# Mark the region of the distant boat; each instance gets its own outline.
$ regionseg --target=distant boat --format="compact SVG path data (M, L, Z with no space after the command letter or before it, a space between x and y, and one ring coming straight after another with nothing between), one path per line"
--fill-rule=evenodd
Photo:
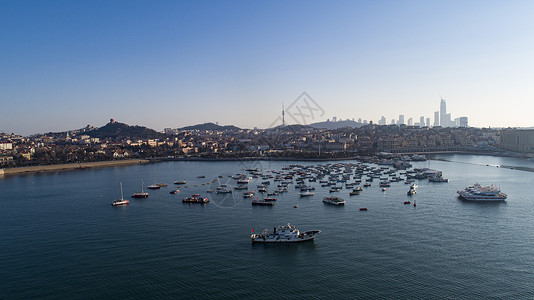
M355 189L348 194L351 196L356 195L360 195L360 191L359 190L355 190Z
M146 188L151 189L160 189L161 187L161 186L157 184L152 184L154 185L150 185Z
M325 197L323 200L323 202L328 204L335 205L344 205L345 203L346 202L342 199L337 197Z
M143 191L143 187L144 185L143 180L142 178L141 185L141 192L134 193L131 197L134 198L146 198L150 195L148 193Z
M308 191L303 192L299 193L300 197L302 197L313 196L314 194L314 193L308 190Z
M444 178L440 176L432 176L434 177L429 177L428 180L430 182L440 182L438 183L444 182L448 182L448 179Z
M120 184L121 194L121 198L119 199L114 200L111 205L114 206L129 205L129 200L125 200L123 197L122 182Z
M174 184L179 185L187 184L186 183L186 181L184 180L178 180L174 182Z
M196 194L189 197L185 198L181 201L184 203L198 203L202 204L210 202L208 198L202 198L197 194Z
M255 200L250 203L253 205L259 205L270 206L274 206L274 201Z

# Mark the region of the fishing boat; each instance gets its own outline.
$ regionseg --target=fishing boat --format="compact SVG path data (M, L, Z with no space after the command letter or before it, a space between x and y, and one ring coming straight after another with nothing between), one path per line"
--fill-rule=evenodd
M250 203L253 205L271 206L274 206L274 203L276 202L272 201L258 200L254 200Z
M203 198L199 197L196 193L196 195L191 195L193 196L185 198L181 201L184 203L199 203L203 204L204 203L208 203L209 201L209 199L207 198Z
M354 190L354 189L348 194L351 196L356 195L360 195L360 191L358 190Z
M323 200L324 203L338 206L340 205L344 205L346 201L338 197L333 197L333 196L331 197L325 197Z

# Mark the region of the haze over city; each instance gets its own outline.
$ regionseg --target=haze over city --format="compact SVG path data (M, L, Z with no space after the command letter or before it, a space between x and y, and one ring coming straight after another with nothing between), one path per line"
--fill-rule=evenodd
M534 2L530 1L404 1L400 2L338 1L331 3L315 1L267 2L228 1L224 2L74 1L13 1L2 3L0 11L0 66L2 117L0 121L0 131L27 135L41 132L69 130L87 125L102 126L112 117L125 123L141 125L160 130L207 122L250 128L266 128L281 115L282 104L289 105L305 90L325 112L313 121L359 118L376 122L384 115L388 123L401 115L418 121L420 116L433 119L443 97L452 116L469 116L469 127L531 127L534 95L534 17Z

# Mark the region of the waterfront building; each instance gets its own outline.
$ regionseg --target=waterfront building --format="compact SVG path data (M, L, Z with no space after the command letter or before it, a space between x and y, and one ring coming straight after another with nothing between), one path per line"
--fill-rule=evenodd
M502 129L500 135L500 144L501 148L512 151L517 152L530 153L534 153L534 129Z

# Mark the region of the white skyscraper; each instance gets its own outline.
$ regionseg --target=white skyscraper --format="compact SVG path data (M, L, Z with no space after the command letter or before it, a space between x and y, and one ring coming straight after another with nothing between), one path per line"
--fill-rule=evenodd
M439 118L439 111L436 111L434 114L434 126L438 126L440 125Z
M383 115L379 121L378 120L378 125L386 125L386 119Z
M446 118L447 114L446 109L446 101L442 98L441 97L440 110L440 126L443 127L448 127L449 125Z

